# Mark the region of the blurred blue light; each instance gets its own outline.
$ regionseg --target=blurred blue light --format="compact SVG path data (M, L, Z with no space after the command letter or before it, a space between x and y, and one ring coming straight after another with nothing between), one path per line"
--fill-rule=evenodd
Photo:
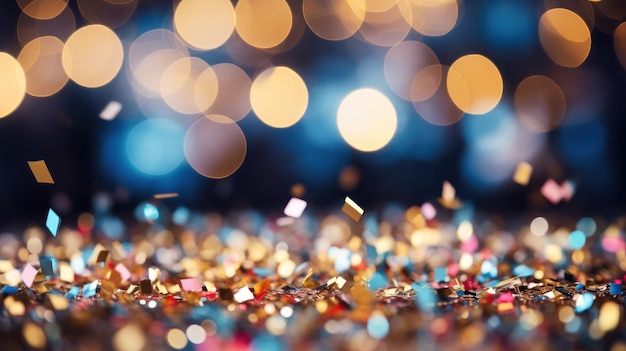
M578 220L576 227L576 229L584 233L586 237L588 237L592 236L595 232L597 228L596 223L592 218L588 217L583 217Z
M178 167L184 159L183 143L185 131L182 128L172 121L165 119L149 119L137 125L131 130L126 139L126 153L129 160L136 169L148 175L163 175L169 173Z
M190 216L191 213L189 209L183 206L181 206L177 208L176 209L172 215L172 222L178 225L182 225L185 224L188 220Z
M521 0L501 0L499 1L487 1L481 13L485 16L482 27L484 39L493 49L497 49L499 53L511 56L518 55L522 52L529 52L537 42L537 18L532 3Z
M565 161L573 166L584 168L591 167L595 162L605 151L607 135L605 125L597 118L593 118L581 123L570 125L564 125L559 128L558 139L558 145Z
M382 339L386 337L389 331L389 323L384 315L375 314L371 316L368 320L367 325L367 330L369 335L373 338L378 340Z
M124 233L125 229L124 223L121 219L111 216L106 215L101 217L98 217L96 222L97 226L107 238L116 240L121 239Z
M135 216L137 220L141 222L146 221L152 222L158 219L160 215L157 207L151 203L143 202L138 205L135 210Z
M580 249L585 245L586 239L586 235L582 231L576 230L572 232L571 232L568 238L568 241L570 248L575 249L575 250Z

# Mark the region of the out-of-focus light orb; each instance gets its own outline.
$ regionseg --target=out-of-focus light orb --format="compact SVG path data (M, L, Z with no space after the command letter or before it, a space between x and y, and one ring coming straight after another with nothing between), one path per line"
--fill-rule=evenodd
M352 147L358 150L369 152L378 150L385 146L392 138L395 133L397 125L397 117L395 108L389 99L384 94L374 89L368 88L364 88L353 91L345 97L339 106L337 114L337 123L339 131L344 140Z
M459 8L457 0L399 0L398 5L405 19L417 32L427 36L442 36L450 32L456 24L459 16Z
M568 237L568 243L570 247L570 248L575 250L580 249L584 246L586 241L586 237L584 233L582 231L576 230L572 232L571 232L569 236Z
M389 322L382 312L376 311L372 313L372 314L368 320L367 325L367 330L369 335L374 339L379 340L384 339L388 335L390 327Z
M134 127L128 135L126 141L126 153L131 163L140 171L149 175L163 175L169 173L178 167L184 158L183 147L184 130L173 121L165 119L152 119L142 122Z
M565 67L574 68L579 66L585 61L589 54L591 47L591 32L582 18L572 11L562 8L555 8L547 11L541 16L539 23L539 36L542 47L550 59L558 65Z
M457 59L450 67L447 77L447 88L452 100L458 108L469 114L484 114L492 110L499 102L502 96L503 90L503 81L499 71L493 62L484 56L477 54L470 54Z
M542 236L546 234L549 228L549 225L547 220L543 217L537 217L531 221L530 228L531 233L536 236Z
M561 122L565 114L566 108L566 101L565 96L558 84L548 77L541 75L535 75L525 78L517 87L514 97L514 104L517 116L522 125L534 132L546 132L555 129Z
M166 339L169 346L175 349L180 350L186 347L188 342L185 334L182 330L175 328L168 330L166 335Z
M403 99L409 101L422 101L432 97L440 85L442 77L442 70L436 55L426 44L418 41L403 41L390 48L385 56L384 67L385 78L388 84L395 93Z
M597 227L596 223L592 218L588 217L584 217L579 219L576 225L576 229L582 232L587 236L585 237L591 237L596 231Z
M218 88L217 95L214 102L205 113L209 115L221 115L226 116L234 121L238 121L244 118L251 111L250 100L250 92L252 83L246 72L234 64L228 63L223 63L211 66L217 78Z
M366 9L365 0L304 0L302 7L304 18L310 29L318 36L323 39L330 40L341 40L349 38L356 33L361 26L365 17Z
M233 4L228 0L184 0L178 4L175 10L174 17L174 27L176 31L187 44L192 48L198 50L210 50L218 47L225 43L232 33L235 27L235 14Z
M411 96L426 96L429 91L434 87L434 93L425 100L416 99L413 103L414 108L422 118L433 125L442 126L446 126L451 125L457 122L463 117L464 113L461 109L459 109L451 99L447 87L447 80L442 77L447 77L449 70L448 66L438 65L434 65L424 68L417 76L425 76L425 79L419 79L425 82L424 86L419 88L414 88L413 86L416 85L417 77L412 81L412 89ZM441 78L437 79L440 75Z
M46 36L53 36L64 42L72 35L76 28L76 22L74 14L70 7L65 7L65 9L58 15L53 18L45 20L37 19L29 16L23 12L19 15L16 32L19 41L22 46L39 37Z
M117 35L110 29L102 25L89 25L79 29L71 35L65 44L62 55L63 68L71 80L82 86L90 88L100 87L108 83L116 76L120 69L123 61L124 54L122 44Z
M0 52L0 80L3 84L0 84L0 118L5 117L12 113L20 105L24 98L26 91L26 75L20 63L12 56L7 53Z
M135 209L134 214L136 219L141 222L150 222L155 221L159 218L160 214L158 208L153 204L147 202L143 202L138 205Z
M198 114L204 112L212 105L216 98L218 90L218 82L216 74L213 70L206 62L199 58L195 57L185 57L172 62L163 72L161 77L160 88L161 96L166 103L175 111L185 114Z
M254 80L251 87L250 96L250 100L252 109L259 119L266 124L272 127L279 128L286 128L298 122L304 114L308 105L308 99L309 99L307 86L298 73L290 68L283 66L269 68L260 73Z
M224 123L228 118L224 116L212 116L213 118L202 117L193 123L188 129L185 135L184 142L184 153L188 162L193 169L200 174L208 178L219 179L228 177L240 167L245 157L247 149L247 145L245 137L239 126L235 122Z
M149 97L160 97L161 82L163 73L171 64L180 59L189 57L189 52L183 41L173 32L163 29L157 29L141 34L131 45L128 54L128 68L131 81L135 90L142 95Z
M235 28L240 37L249 45L261 49L266 49L275 47L283 42L287 37L291 29L293 22L291 10L287 2L283 0L241 0L237 2L235 9Z
M69 0L17 0L17 3L24 13L28 15L33 18L41 20L45 20L53 18L59 15L67 6Z
M140 351L144 349L147 339L145 334L141 327L136 324L127 324L124 326L115 333L111 341L114 351Z
M139 0L77 0L78 8L83 17L88 23L95 24L101 24L111 28L115 28L120 26L127 22L131 18L137 7Z
M545 10L557 8L563 8L571 11L575 13L581 17L586 23L591 32L594 28L595 18L595 14L593 2L598 2L603 0L544 0Z
M187 326L186 333L187 337L191 343L196 344L202 344L206 339L207 334L204 328L203 329L200 325L194 324Z
M392 46L402 41L407 36L411 29L411 27L404 18L398 6L395 5L384 11L380 12L366 12L364 22L359 29L359 33L363 39L374 45L383 46Z
M622 66L626 69L626 22L622 23L615 29L613 37L614 49L617 56Z
M17 59L23 68L26 76L26 91L29 95L41 97L51 96L60 90L68 82L68 75L63 71L62 60L62 53L64 45L58 38L51 36L45 36L33 40L24 46Z

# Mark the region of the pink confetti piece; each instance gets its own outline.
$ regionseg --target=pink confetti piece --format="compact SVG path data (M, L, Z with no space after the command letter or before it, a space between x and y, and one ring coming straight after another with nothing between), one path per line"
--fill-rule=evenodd
M195 278L187 278L183 279L180 279L180 284L183 290L188 291L201 291L202 289L202 283L199 279Z
M286 206L284 210L284 214L287 216L294 218L299 218L302 214L307 206L307 202L301 199L293 197L290 200Z
M499 295L498 300L499 303L509 303L514 302L514 297L511 292L507 292Z
M569 201L573 197L575 190L574 183L568 180L564 182L560 185L552 179L548 179L542 187L540 191L542 195L552 203L555 204L559 203L561 201Z
M430 220L434 219L437 213L435 208L431 203L427 202L422 205L420 209L421 209L422 214L426 220Z
M476 236L475 235L471 235L469 239L461 243L461 252L466 253L473 253L478 249L479 243Z
M130 271L121 263L120 263L115 266L115 270L121 275L122 279L122 281L126 281L130 279L131 275Z
M27 264L24 268L21 275L23 283L28 287L30 288L31 287L38 272L38 270L29 264Z

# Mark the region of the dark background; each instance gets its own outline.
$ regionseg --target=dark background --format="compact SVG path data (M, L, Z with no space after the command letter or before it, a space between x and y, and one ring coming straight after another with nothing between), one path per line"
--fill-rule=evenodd
M111 210L121 214L130 212L140 201L151 201L153 194L177 191L181 196L164 202L172 208L181 205L200 210L230 211L234 209L251 208L271 212L280 211L290 197L290 186L299 182L307 188L304 197L313 209L337 209L347 193L368 211L392 202L407 206L435 200L440 194L442 181L448 180L455 185L459 197L481 210L500 213L525 213L560 212L577 216L591 214L614 216L624 209L626 190L622 180L625 174L625 93L626 73L616 57L610 32L620 21L613 21L592 31L592 50L584 64L577 69L562 68L551 62L542 49L537 34L538 19L545 8L543 1L498 1L501 11L522 8L525 12L498 21L512 25L499 37L489 25L496 16L492 1L465 1L456 27L443 38L424 38L413 32L406 39L423 40L436 52L442 64L451 64L456 58L469 53L480 53L490 58L499 68L504 80L504 94L501 104L511 104L516 85L528 75L545 74L586 99L580 101L570 100L563 125L545 135L546 140L539 153L528 161L536 167L530 184L523 188L508 179L486 185L467 175L463 160L469 144L462 131L464 120L481 116L465 116L461 122L448 127L437 127L424 122L408 103L398 99L384 83L363 76L368 59L382 73L382 59L388 48L376 47L357 38L336 42L323 41L306 28L299 43L292 50L270 58L275 65L289 65L301 75L309 88L309 108L301 121L290 129L273 129L261 123L252 112L239 123L247 138L248 152L242 167L228 179L212 180L198 175L184 162L172 173L162 176L146 176L128 164L123 151L124 137L133 126L144 120L132 97L119 86L128 85L124 66L115 80L102 88L86 89L70 81L59 93L47 98L26 97L17 111L0 121L0 231L23 227L28 223L43 223L48 207L54 207L69 224L81 212L92 211L95 194L109 194L114 204ZM328 144L307 140L303 134L324 112L316 108L325 88L334 84L353 89L369 85L378 88L391 98L405 124L401 141L396 139L379 152L363 153L337 142L337 132L329 133ZM141 1L130 21L115 30L125 44L150 28L167 27L172 14L171 1ZM0 49L16 57L20 49L15 30L20 9L12 0L0 3ZM560 182L571 178L578 186L571 203L551 205L537 191L549 176ZM57 184L37 184L25 161L45 159ZM360 179L355 189L342 189L338 182L339 174L347 165L359 169ZM122 101L124 109L118 118L110 122L99 119L98 114L109 100ZM232 61L222 48L209 53L193 53L211 64ZM70 1L79 28L85 24L74 1ZM258 72L254 67L243 67L252 78ZM297 2L289 2L293 9L302 5ZM603 19L600 11L596 11L597 22Z

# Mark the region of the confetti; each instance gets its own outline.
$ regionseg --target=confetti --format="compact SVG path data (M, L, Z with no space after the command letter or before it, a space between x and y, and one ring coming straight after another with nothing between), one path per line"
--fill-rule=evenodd
M115 267L114 269L119 273L120 273L122 282L127 281L130 279L131 275L130 271L121 263L118 263Z
M452 184L448 181L444 181L442 187L442 191L441 196L438 200L441 205L449 209L459 209L462 205L461 201L456 197L456 191Z
M548 179L542 186L540 191L543 196L552 203L556 204L562 201L569 201L573 197L575 190L574 183L570 181L565 181L560 185L552 179Z
M293 196L287 204L283 211L286 216L294 218L299 218L302 214L306 208L307 204L307 202L301 199L294 197Z
M186 278L184 279L180 279L180 285L184 291L201 291L203 286L201 281L199 279L195 278Z
M179 194L177 193L162 193L160 194L155 194L154 197L156 199L161 199L174 198L179 196Z
M30 288L31 287L38 272L38 270L29 264L27 264L24 268L21 275L22 282L28 287Z
M524 186L528 184L531 176L532 175L533 167L529 163L525 162L521 162L517 167L514 173L513 177L513 181L516 183Z
M60 226L60 217L50 208L47 215L46 222L46 226L47 228L53 236L56 236L58 230Z
M114 101L110 101L100 113L99 116L102 119L108 121L115 119L122 109L122 105L120 102Z
M46 164L45 160L40 160L36 161L27 161L29 167L37 182L43 184L54 184L54 181L50 172Z
M350 198L347 195L344 201L344 205L342 207L342 211L355 221L358 222L362 216L364 212L365 211Z
M98 286L98 280L95 280L90 283L84 285L82 291L82 296L85 297L92 297L96 295L96 291Z
M233 294L233 298L235 301L240 303L252 300L254 300L254 296L248 287L243 287L234 292Z

